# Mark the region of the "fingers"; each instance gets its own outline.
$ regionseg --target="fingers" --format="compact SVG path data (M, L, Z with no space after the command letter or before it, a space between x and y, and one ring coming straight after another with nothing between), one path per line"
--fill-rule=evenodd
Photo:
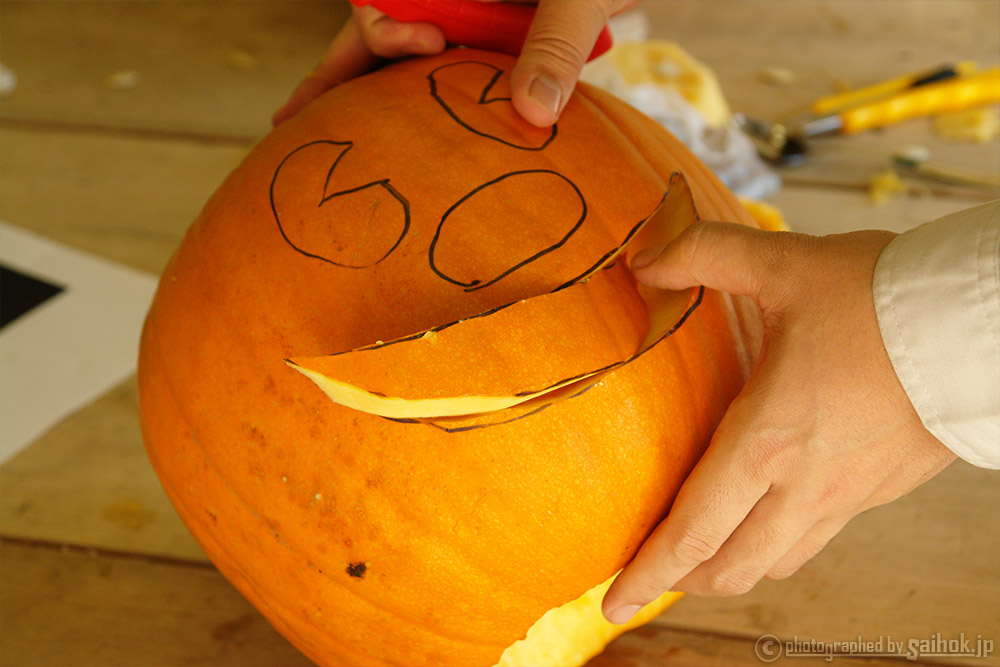
M771 567L765 576L770 579L783 579L791 576L823 549L835 535L837 535L847 522L848 518L830 518L819 522L807 531L798 542Z
M594 0L583 2L576 0L540 0L536 14L511 77L512 102L516 110L530 123L543 127L551 126L555 122L571 95L581 71L600 33L610 16L633 3L622 0Z
M606 593L602 608L607 619L613 622L624 623L641 607L672 587L701 564L713 558L768 490L768 482L746 475L738 455L717 438L682 487L667 518L656 528Z
M787 577L821 550L853 515L901 496L934 476L955 458L922 424L892 369L879 334L871 293L871 279L878 256L893 237L883 232L865 232L821 238L763 231L722 223L700 223L685 231L677 240L661 248L649 249L633 258L633 272L642 283L676 289L700 284L756 299L764 316L765 337L758 363L739 397L731 404L703 458L683 486L669 514L611 586L602 605L608 619L619 623L667 589L710 595L738 594L750 589L761 577Z
M735 223L703 222L688 228L674 241L664 246L646 249L638 253L632 261L632 269L639 282L666 289L680 289L700 285L737 295L748 296L760 303L762 292L771 286L779 284L778 274L793 269L787 262L800 261L805 257L801 251L811 243L806 236L784 232L768 232Z
M313 71L299 84L285 103L272 117L272 123L275 127L295 115L313 100L329 89L342 82L369 70L377 60L365 43L359 25L353 20L349 20L337 35Z
M312 101L341 82L360 76L374 68L380 57L397 58L409 55L428 55L442 52L446 45L443 33L434 25L423 23L401 23L369 7L354 7L354 19L348 21L337 35L314 70L299 84L285 103L272 117L272 124L276 126L295 115Z
M740 595L749 591L793 548L797 545L811 528L814 521L810 515L801 513L796 500L783 493L769 492L754 507L746 518L726 541L713 558L699 565L672 586L673 590L704 596L725 596Z
M371 52L380 57L394 59L415 55L430 55L442 52L446 46L446 40L441 30L433 24L417 22L403 22L393 19L370 7L355 7L354 11L355 21L359 24L364 40Z

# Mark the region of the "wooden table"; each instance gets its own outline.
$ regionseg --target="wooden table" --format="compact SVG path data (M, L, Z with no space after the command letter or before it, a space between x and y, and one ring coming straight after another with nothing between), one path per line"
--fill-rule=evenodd
M347 14L340 2L1 2L2 61L19 76L18 89L0 103L0 218L57 241L156 275L209 194L268 127L269 116L318 57ZM0 662L5 665L291 665L306 663L212 567L173 512L145 457L136 420L136 386L132 378L65 420L0 468L2 540ZM1000 476L959 462L904 499L856 518L822 553L788 581L761 583L752 593L732 599L685 599L653 623L616 641L593 665L755 664L754 641L763 634L827 641L891 636L893 640L982 636L1000 645ZM770 119L788 116L844 79L860 84L959 59L995 65L1000 53L1000 5L994 0L886 0L882 2L652 0L646 4L655 36L677 40L717 71L732 108ZM927 145L941 162L996 173L1000 170L999 144L949 144L934 136L927 121L912 121L881 132L825 142L809 166L784 173L785 186L774 199L795 229L820 234L875 226L900 231L983 200L981 193L920 188L877 207L865 192L870 176L888 165L888 154L906 144ZM797 74L797 85L778 88L758 76L767 67L785 67ZM105 84L110 73L134 69L139 83L130 90L113 90ZM949 664L1000 665L999 646L988 660L954 659ZM842 658L836 664L888 663L889 659ZM949 663L946 658L922 657L919 664Z

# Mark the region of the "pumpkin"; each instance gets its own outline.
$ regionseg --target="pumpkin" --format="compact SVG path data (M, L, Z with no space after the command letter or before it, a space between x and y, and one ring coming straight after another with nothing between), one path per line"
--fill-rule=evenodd
M509 105L508 74L514 61L505 55L463 49L393 64L333 89L261 141L205 205L163 273L143 331L139 365L140 414L148 455L179 514L219 570L276 628L312 660L325 665L570 665L584 663L624 629L604 621L599 608L604 589L662 517L749 372L753 323L726 296L705 289L683 297L683 314L640 354L632 354L659 306L643 299L621 253L630 236L674 188L706 219L751 220L721 183L667 132L614 98L581 83L555 128L530 127ZM320 387L322 377L350 370L352 383L368 387L386 383L454 394L479 377L493 395L515 394L537 375L541 405L527 403L399 417L337 403ZM605 363L619 360L572 391L556 391L544 381L565 368ZM678 597L671 592L643 611L626 628L647 621ZM355 355L349 370L322 364L344 352ZM432 347L442 340L452 347L435 358ZM412 341L392 354L388 342Z

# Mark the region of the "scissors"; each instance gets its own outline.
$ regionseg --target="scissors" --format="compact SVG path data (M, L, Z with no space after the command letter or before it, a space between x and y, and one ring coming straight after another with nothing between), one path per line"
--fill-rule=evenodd
M349 0L355 6L369 6L397 20L404 22L427 22L435 25L441 30L449 43L505 53L516 56L520 53L536 10L534 5L506 2L480 2L476 0ZM604 26L587 60L592 60L607 51L613 45L609 28Z

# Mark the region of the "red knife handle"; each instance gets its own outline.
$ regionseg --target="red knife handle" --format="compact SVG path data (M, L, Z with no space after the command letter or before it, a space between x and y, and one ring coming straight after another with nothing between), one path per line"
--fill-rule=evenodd
M536 10L535 5L507 2L482 2L475 0L349 0L356 6L370 6L395 19L404 22L425 22L433 24L440 28L449 43L457 44L519 56ZM607 51L613 45L609 29L606 25L602 30L588 59L592 60Z

